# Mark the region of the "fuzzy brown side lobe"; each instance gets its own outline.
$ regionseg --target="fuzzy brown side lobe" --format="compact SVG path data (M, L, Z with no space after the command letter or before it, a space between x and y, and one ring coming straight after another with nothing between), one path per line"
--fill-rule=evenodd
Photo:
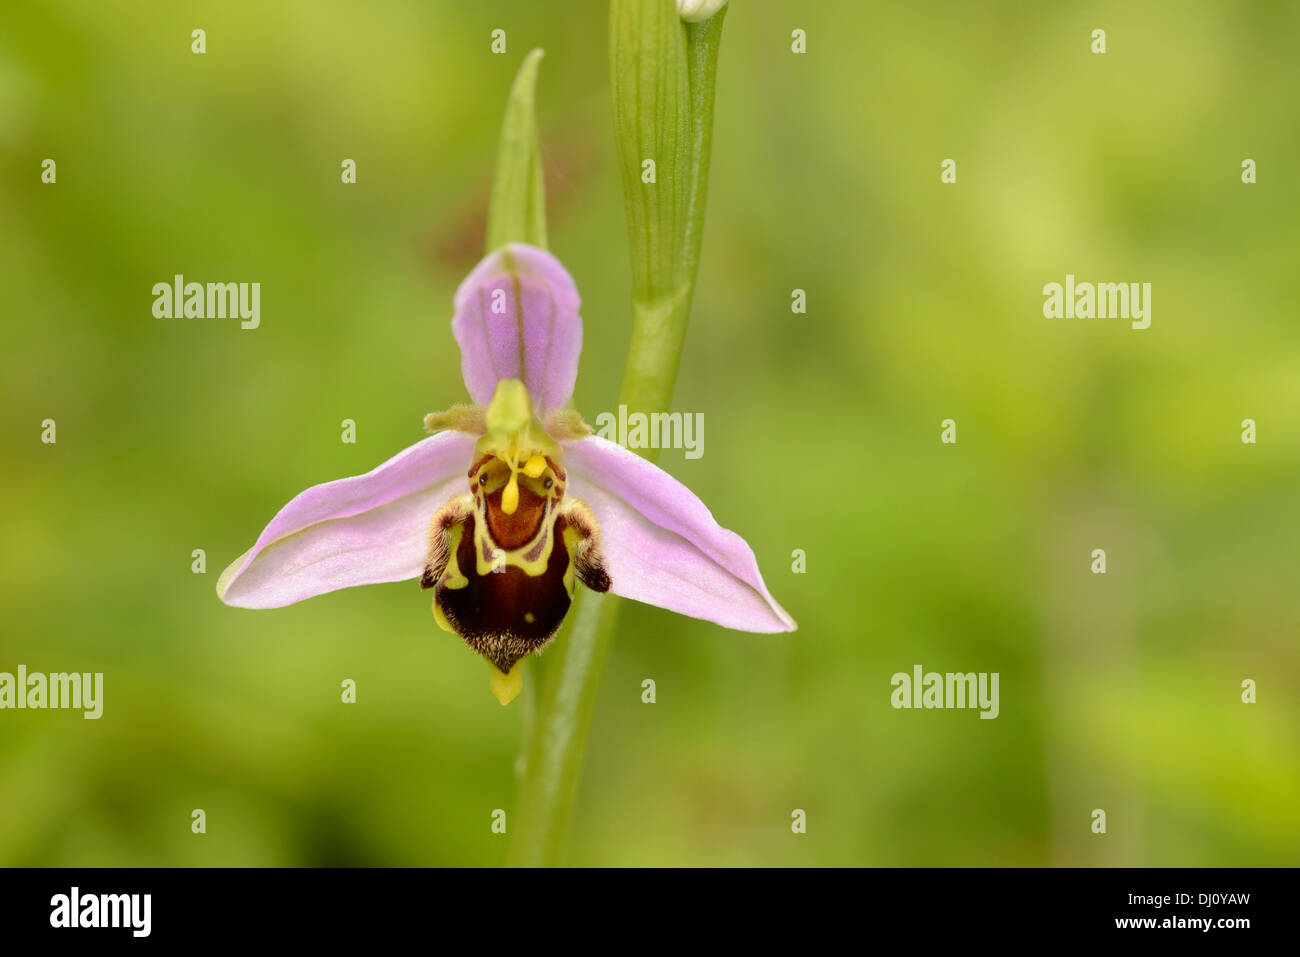
M612 583L605 569L599 529L593 514L583 501L570 500L566 508L564 518L580 537L574 550L574 564L577 577L585 586L594 591L603 593L609 591ZM558 536L562 526L557 526Z
M448 565L448 540L450 529L471 514L470 504L461 497L447 503L435 514L430 526L426 564L421 580L421 588L426 589L434 587Z

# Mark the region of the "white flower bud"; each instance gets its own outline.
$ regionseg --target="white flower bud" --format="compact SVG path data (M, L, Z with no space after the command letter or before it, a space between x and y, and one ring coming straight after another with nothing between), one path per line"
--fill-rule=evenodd
M706 20L712 17L726 4L728 0L677 0L677 6L681 19L690 22L698 22Z

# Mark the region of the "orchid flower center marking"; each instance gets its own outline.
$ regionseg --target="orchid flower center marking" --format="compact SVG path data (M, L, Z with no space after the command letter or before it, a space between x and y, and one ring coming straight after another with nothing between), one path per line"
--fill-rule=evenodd
M567 479L562 448L537 418L531 397L521 380L501 379L483 418L483 433L476 442L468 477L470 491L451 500L435 515L430 528L428 558L422 585L434 588L433 616L441 628L457 635L489 662L491 689L503 705L513 699L523 685L518 660L538 651L551 640L566 615L578 580L599 591L610 586L601 562L597 523L583 502L564 498Z

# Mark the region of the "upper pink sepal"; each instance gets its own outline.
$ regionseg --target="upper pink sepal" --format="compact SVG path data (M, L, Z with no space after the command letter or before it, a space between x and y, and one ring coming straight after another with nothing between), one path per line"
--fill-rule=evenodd
M498 381L505 378L522 379L538 410L564 409L572 395L582 343L581 301L572 278L556 258L544 250L526 244L512 243L486 256L463 281L455 294L452 330L462 353L462 372L468 392L477 405L485 407L491 402Z

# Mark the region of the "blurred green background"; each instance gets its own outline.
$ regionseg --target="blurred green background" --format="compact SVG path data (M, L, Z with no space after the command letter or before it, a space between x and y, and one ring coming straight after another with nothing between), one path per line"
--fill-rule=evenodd
M567 863L607 865L1294 865L1300 858L1300 340L1298 125L1300 7L1293 3L733 2L722 39L712 183L701 273L673 408L705 413L705 455L659 458L753 545L772 591L801 624L792 636L749 636L628 602L601 687ZM507 851L489 816L512 807L521 710L495 703L482 662L436 626L413 582L344 591L274 612L231 610L214 597L215 580L282 504L307 485L365 471L422 436L421 416L465 398L449 324L451 292L479 256L502 105L524 53L545 47L538 98L552 243L583 293L586 339L575 403L589 421L613 406L628 338L630 273L609 106L607 12L600 2L8 2L0 14L0 241L4 273L0 671L104 671L105 713L0 711L0 863L11 865L498 865ZM151 317L151 286L179 272L197 280L262 282L262 327ZM1042 318L1042 286L1070 273L1082 280L1152 282L1153 324ZM1000 672L1001 712L892 710L889 676L912 669ZM1090 574L1091 549L1107 549L1108 574ZM808 290L808 315L790 314L793 288ZM942 419L957 420L958 445L939 443ZM940 185L942 159L957 160L958 184ZM1090 833L1092 808L1108 811L1108 834ZM1258 704L1240 703L1242 679L1258 680ZM208 833L191 834L190 809L206 809ZM356 159L358 183L340 184L341 159ZM1089 53L1092 29L1107 30L1108 53ZM1258 161L1258 184L1240 183L1243 158ZM507 54L489 53L492 29L507 30ZM57 160L57 185L39 182L43 158ZM790 53L791 29L807 30L807 54ZM808 834L791 834L791 809L807 811ZM42 419L57 420L57 445L40 443ZM358 704L340 703L342 679L358 682ZM1245 417L1258 421L1258 445L1240 442ZM190 53L192 29L207 30L207 54ZM645 677L657 680L658 704L640 702ZM207 574L190 573L194 548L207 550ZM357 421L356 445L340 442L342 419ZM807 574L791 573L792 550L806 550Z

